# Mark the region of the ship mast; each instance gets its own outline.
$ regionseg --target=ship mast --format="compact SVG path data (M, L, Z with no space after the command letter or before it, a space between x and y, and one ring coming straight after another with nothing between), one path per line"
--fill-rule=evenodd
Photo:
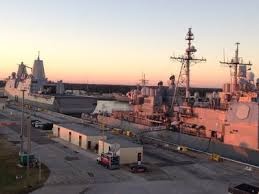
M147 86L145 85L148 84L148 81L145 77L145 75L146 74L142 73L142 78L140 80L142 88L143 87Z
M185 95L187 102L190 96L190 66L192 62L197 63L202 61L206 61L207 60L203 58L197 59L199 58L194 58L194 53L198 51L197 50L192 44L193 39L194 41L194 35L192 32L192 28L189 28L188 32L185 39L186 40L188 41L188 46L184 55L179 57L172 57L171 55L170 59L175 60L181 63L183 63L182 64L184 68L183 68L185 72L185 78L186 76L185 83L185 91L186 89ZM182 74L182 72L179 73Z
M220 61L221 64L223 64L227 65L234 70L233 77L233 90L232 88L233 93L237 93L235 92L239 91L238 84L238 67L241 66L251 66L252 64L251 65L250 60L248 64L242 63L240 62L239 51L239 44L241 43L237 42L236 45L235 57L229 62L224 60L225 61Z

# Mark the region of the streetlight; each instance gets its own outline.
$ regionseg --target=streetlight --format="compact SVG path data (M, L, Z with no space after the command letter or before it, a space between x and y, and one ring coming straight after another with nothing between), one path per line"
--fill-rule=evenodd
M20 154L24 153L23 152L23 135L24 129L23 131L24 119L24 94L26 90L24 89L20 90L22 91L22 110L21 123L20 138L21 143L20 148Z
M104 153L104 138L105 140L104 135L104 125L101 126L102 130L102 136L103 142L102 149L103 147L102 153ZM105 106L106 105L102 104L102 114L104 117L104 112Z
M27 134L27 183L29 187L29 175L30 177L29 173L30 163L31 145L31 119L30 115L29 115L26 120Z

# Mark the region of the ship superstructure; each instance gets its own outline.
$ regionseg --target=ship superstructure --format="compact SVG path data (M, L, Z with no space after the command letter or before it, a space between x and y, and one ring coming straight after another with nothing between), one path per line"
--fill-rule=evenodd
M181 62L181 70L179 76L170 75L169 82L169 86L165 87L162 81L159 81L157 87L150 87L143 85L127 93L134 111L114 111L108 120L103 120L111 124L119 121L116 120L126 121L130 123L151 127L161 125L177 132L188 134L194 136L199 136L199 138L213 139L222 144L259 151L259 114L258 98L259 80L254 81L254 75L251 71L251 63L244 63L239 56L239 42L237 45L234 58L230 61L219 62L226 65L230 68L232 73L231 79L231 83L225 83L221 92L215 92L206 94L206 96L200 96L196 91L192 96L190 92L190 71L191 73L190 62L196 62L205 61L205 58L196 59L193 54L197 51L191 42L194 38L193 32L189 28L186 38L188 45L184 55L179 57L172 57L170 58Z
M34 106L55 111L66 114L74 114L89 113L93 111L96 105L97 99L93 97L83 97L71 95L66 95L63 82L61 80L55 83L55 82L50 81L46 78L43 60L42 61L38 55L38 58L35 60L32 68L26 65L22 62L18 65L18 69L17 73L13 72L6 82L5 89L5 93L9 98L19 102L21 101L24 95L25 102ZM31 73L28 73L27 69L31 69Z
M186 40L188 41L188 47L186 48L185 53L184 55L179 57L171 56L170 59L178 61L181 63L181 68L177 82L177 87L179 86L180 82L185 82L185 97L187 101L190 97L190 67L192 62L195 63L205 61L207 60L203 58L199 59L194 57L194 53L198 51L192 43L193 39L194 41L194 35L191 28L189 28L188 32L185 39ZM174 102L175 98L174 100L173 98L173 104Z
M258 112L258 83L255 84L254 79L254 74L250 71L252 64L250 63L244 63L239 56L239 43L236 43L237 47L235 53L235 57L229 62L224 61L219 63L228 65L233 72L231 78L231 83L225 83L221 92L210 95L211 106L203 108L190 105L182 108L180 112L188 109L192 113L187 117L184 116L184 112L180 117L179 121L196 127L185 127L186 133L190 132L196 135L201 136L201 135L210 138L214 138L226 144L228 144L255 150L259 150L259 127L258 123L259 119ZM196 128L200 125L200 129Z

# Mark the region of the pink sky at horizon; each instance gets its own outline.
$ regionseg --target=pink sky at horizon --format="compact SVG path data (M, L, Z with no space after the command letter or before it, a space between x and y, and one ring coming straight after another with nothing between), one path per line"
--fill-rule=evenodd
M203 0L194 2L190 0L177 1L165 0L161 1L143 0L120 1L116 0L107 1L103 0L90 1L86 0L71 1L63 0L52 1L48 0L42 1L29 0L25 3L18 0L0 2L0 20L1 24L0 39L0 79L6 78L13 72L17 71L18 65L22 61L31 67L37 56L37 51L41 50L41 58L44 62L46 74L50 81L62 80L66 82L104 84L117 84L134 85L138 83L142 73L145 73L150 85L156 85L161 79L165 86L170 75L179 75L180 64L169 60L170 56L175 54L177 56L183 54L187 45L185 38L188 28L192 27L195 37L194 44L197 49L196 57L205 57L208 62L191 65L191 87L222 87L223 83L230 82L230 75L229 68L221 66L218 62L223 59L223 49L225 49L227 59L231 59L234 54L236 41L240 42L240 55L246 62L250 60L253 64L252 70L255 74L255 78L259 78L259 58L258 54L259 46L258 32L259 28L259 18L258 9L259 1L255 0L247 2L239 0L232 0L226 1L220 0L211 2Z

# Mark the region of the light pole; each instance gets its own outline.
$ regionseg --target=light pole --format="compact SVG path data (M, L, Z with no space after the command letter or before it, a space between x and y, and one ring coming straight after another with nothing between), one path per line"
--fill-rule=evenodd
M105 140L104 135L104 129L102 129L102 137L103 141L102 145L103 143L102 147L103 151L102 149L102 153L104 153L104 138Z
M102 153L104 153L104 138L105 140L104 135L104 125L101 125L102 131L102 140L103 138L102 147ZM102 115L104 118L104 112L105 106L103 103L102 108Z
M30 162L31 146L31 119L29 115L26 120L27 134L27 183L29 187L29 179L30 173L29 175Z
M26 90L24 89L20 90L22 91L22 108L21 123L20 138L21 143L20 148L20 154L24 153L23 152L23 135L24 129L23 131L24 126L23 128L24 124L24 94Z

